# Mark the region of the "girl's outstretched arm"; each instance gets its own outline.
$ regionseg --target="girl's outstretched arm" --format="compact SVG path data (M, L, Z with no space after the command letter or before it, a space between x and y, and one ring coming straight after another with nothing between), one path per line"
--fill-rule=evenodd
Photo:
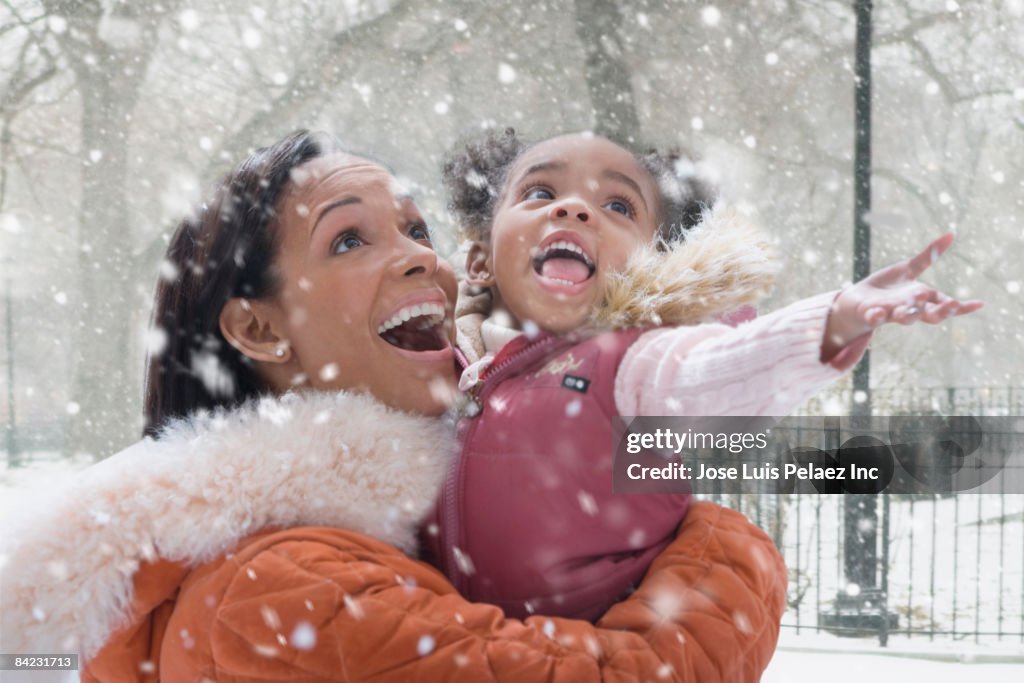
M948 249L954 240L954 233L946 233L935 240L917 255L876 271L866 278L843 290L835 300L828 321L822 346L822 360L828 360L853 340L883 324L891 322L907 325L920 321L930 324L937 324L948 318L977 311L985 305L979 300L959 301L916 279Z
M931 323L980 309L981 301L958 301L915 279L953 242L951 233L938 238L917 256L880 270L860 282L845 289L810 297L736 328L716 323L656 330L643 334L626 354L616 376L616 407L621 415L786 415L854 366L869 342L873 329L885 322L911 323L920 320Z

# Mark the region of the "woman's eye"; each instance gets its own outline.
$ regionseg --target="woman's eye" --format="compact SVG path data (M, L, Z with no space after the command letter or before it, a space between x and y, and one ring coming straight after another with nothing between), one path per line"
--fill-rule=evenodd
M344 253L363 245L363 240L357 234L351 233L347 233L338 237L331 246L332 253L337 254Z
M633 213L632 207L624 201L614 200L605 205L606 207L612 211L620 213L625 216L632 217Z
M418 224L410 227L409 230L409 235L413 240L422 241L431 241L429 231L425 225Z
M553 195L549 190L542 188L534 188L529 190L525 196L525 200L534 200L538 199L543 200L548 200L553 199Z

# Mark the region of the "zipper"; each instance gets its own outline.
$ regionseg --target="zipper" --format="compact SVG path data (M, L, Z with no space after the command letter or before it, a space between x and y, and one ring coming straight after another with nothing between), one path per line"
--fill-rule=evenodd
M477 410L470 418L471 422L464 433L458 433L459 448L451 466L452 470L442 491L441 508L445 513L444 522L440 530L441 562L445 573L450 579L454 587L461 593L465 591L468 574L458 567L454 556L460 529L457 513L458 503L458 494L461 489L463 473L463 453L465 445L469 443L477 428L476 418L483 410L484 402L513 364L528 354L555 344L559 341L565 341L565 337L551 335L541 340L528 344L498 364L489 367L484 378L470 389L467 393Z

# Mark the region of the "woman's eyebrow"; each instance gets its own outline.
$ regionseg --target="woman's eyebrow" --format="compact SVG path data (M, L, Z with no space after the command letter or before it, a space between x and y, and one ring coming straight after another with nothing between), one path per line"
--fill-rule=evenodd
M362 199L357 196L348 196L330 203L321 210L310 232L311 236L314 233L320 222L327 213L334 209L353 204L361 203Z
M644 205L645 210L650 211L640 186L634 179L627 175L618 171L610 169L605 169L601 175L606 178L619 181L627 185L637 193Z

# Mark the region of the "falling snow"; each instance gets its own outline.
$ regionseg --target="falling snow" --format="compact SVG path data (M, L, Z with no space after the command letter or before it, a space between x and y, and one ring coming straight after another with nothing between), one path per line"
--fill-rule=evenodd
M726 201L746 200L758 207L782 255L783 269L765 312L816 293L837 290L853 277L852 16L849 5L816 3L644 4L642 13L619 7L618 42L600 38L593 43L622 58L625 87L613 83L611 100L587 80L587 52L571 7L498 2L483 12L445 3L399 17L403 3L348 3L326 21L318 3L175 6L151 4L64 17L45 2L0 37L6 85L27 85L7 125L0 210L0 422L31 466L35 444L47 444L46 457L64 457L80 446L101 458L138 438L143 356L160 356L183 338L197 350L179 363L214 395L234 398L239 386L214 339L186 339L187 326L165 321L149 327L153 288L217 269L163 256L173 231L185 217L198 218L209 185L244 154L292 125L318 129L415 177L415 201L437 235L437 252L449 256L457 243L437 169L457 139L474 130L515 126L528 139L561 130L598 129L615 121L601 109L621 105L637 119L637 140L693 151L706 162L679 161L676 179L713 176ZM1024 14L1021 0L985 5L943 0L937 14L912 3L894 13L875 2L876 36L887 36L876 70L871 265L878 268L915 252L939 230L959 229L954 252L934 261L927 279L955 296L983 298L986 311L934 328L889 326L872 340L871 401L880 387L991 390L991 396L1013 395L1024 381L1019 360L1024 309L1020 306L1024 180L1017 152L1024 144L1022 48L1012 37ZM313 625L303 622L271 638L262 655L317 646ZM841 415L870 396L846 386L843 400L826 395L815 404L821 413ZM428 386L432 399L445 405L457 398L449 383L435 378ZM315 378L341 384L340 367L304 367ZM500 189L472 170L465 180L496 198ZM599 513L594 496L580 490L575 501L586 516ZM291 419L287 407L267 405L265 417L279 425ZM580 418L582 400L566 398L564 418ZM96 507L91 518L96 524L117 524L110 511ZM620 529L636 548L648 541L640 529ZM345 607L356 620L365 617L361 604L346 595ZM459 570L473 574L471 558L456 550ZM69 567L55 562L41 571L59 579ZM663 196L677 197L679 184L658 181ZM353 36L354 45L326 50L339 35ZM543 329L527 320L522 330L535 339ZM298 169L289 176L295 188L310 176ZM845 654L836 668L838 680L850 673ZM308 325L313 316L305 310L288 321ZM298 279L299 290L316 295L309 278ZM946 680L934 671L904 679ZM83 36L96 38L96 49L80 50ZM665 409L676 413L684 403L669 397ZM295 215L308 219L311 207L298 203ZM298 371L289 380L297 387L310 379ZM90 433L102 447L73 440ZM140 672L155 673L153 662L141 662ZM288 466L284 453L267 462ZM268 626L281 620L260 610ZM931 26L910 36L905 27Z
M721 14L720 10L713 6L707 6L702 10L701 15L703 21L706 25L714 27L718 25L721 20Z
M435 645L435 641L433 637L429 635L422 635L417 643L417 652L419 656L423 657L433 652Z
M500 63L498 71L498 78L500 82L507 85L515 82L517 74L514 68L510 65L506 63Z
M317 634L314 627L311 623L304 621L300 621L295 627L289 639L289 644L297 650L310 651L315 648L317 641Z

